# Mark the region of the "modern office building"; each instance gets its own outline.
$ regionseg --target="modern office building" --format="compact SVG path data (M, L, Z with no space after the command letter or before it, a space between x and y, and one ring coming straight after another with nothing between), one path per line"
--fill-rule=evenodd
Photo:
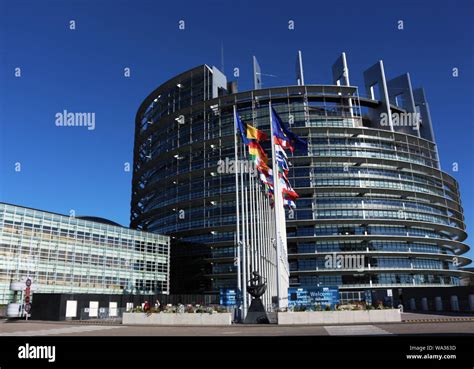
M126 228L105 219L93 217L74 217L2 203L0 203L0 304L22 303L26 280L31 279L32 302L35 294L48 293L105 294L146 294L169 293L169 237Z
M382 60L364 72L365 93L350 84L345 53L339 57L332 68L333 83L326 85L305 84L302 59L299 52L297 66L297 85L262 88L260 67L254 58L255 90L237 92L237 82L228 82L226 76L216 68L202 65L171 78L147 96L139 108L136 117L133 183L131 210L131 227L168 235L172 238L172 283L176 283L176 293L217 291L221 288L235 287L236 277L234 233L236 225L235 188L234 175L217 174L217 161L234 158L234 131L233 108L235 104L243 121L269 133L269 101L289 128L308 142L307 151L296 150L290 158L292 165L289 175L292 186L300 196L294 213L287 212L287 229L291 287L339 286L343 299L357 300L369 289L429 286L458 286L460 277L469 272L458 269L471 261L461 255L470 249L463 241L467 238L458 184L452 176L441 170L428 104L422 88L413 89L408 73L387 81ZM334 253L363 261L363 267L327 266L326 256Z

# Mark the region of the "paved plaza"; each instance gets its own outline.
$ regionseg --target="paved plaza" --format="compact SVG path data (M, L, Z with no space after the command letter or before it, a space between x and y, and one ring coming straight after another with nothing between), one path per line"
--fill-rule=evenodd
M463 335L467 334L474 335L474 321L421 322L423 323L408 322L385 324L341 325L327 326L289 326L267 325L235 325L223 327L216 327L204 326L200 327L182 326L136 326L88 324L59 322L32 322L18 321L0 323L0 336L328 336L345 336L362 335L366 336L411 335Z

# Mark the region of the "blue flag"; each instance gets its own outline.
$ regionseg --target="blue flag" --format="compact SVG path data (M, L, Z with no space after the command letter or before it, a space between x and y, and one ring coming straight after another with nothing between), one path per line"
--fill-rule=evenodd
M290 148L295 147L302 149L307 149L307 142L294 133L290 131L279 117L272 106L272 121L274 136L280 140L278 141L285 141L289 143Z
M247 145L252 142L252 140L247 138L246 131L245 127L244 127L243 123L240 118L239 114L236 111L235 113L234 120L235 120L237 127L239 130L242 140L245 145Z

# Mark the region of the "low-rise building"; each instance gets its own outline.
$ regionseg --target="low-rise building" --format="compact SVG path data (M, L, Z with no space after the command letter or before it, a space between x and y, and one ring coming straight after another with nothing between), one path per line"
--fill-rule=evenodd
M105 219L93 217L76 217L53 213L4 203L0 203L0 305L9 304L10 317L14 310L22 314L25 301L27 280L30 285L31 300L38 293L141 294L169 294L169 237L147 232L126 228Z

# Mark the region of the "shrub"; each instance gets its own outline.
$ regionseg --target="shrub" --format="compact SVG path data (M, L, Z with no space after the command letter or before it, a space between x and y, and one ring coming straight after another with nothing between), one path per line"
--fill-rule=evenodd
M163 310L163 313L176 313L176 307L171 305L172 304L167 304Z
M216 310L217 313L223 313L227 312L227 309L225 307L221 306L217 306L215 310Z
M192 305L188 304L186 307L185 312L188 313L195 313L195 309Z
M213 307L207 307L206 309L206 313L213 314L215 311Z
M188 305L178 304L176 307L170 304L166 304L168 305L163 306L161 311L157 308L153 307L146 313L150 315L150 314L155 313L177 313L181 314L186 313L205 313L209 314L220 313L225 313L229 310L224 306L217 305L211 306L206 306L187 304ZM130 312L135 313L143 313L145 312L142 307L138 306L130 310Z
M307 310L306 306L302 305L295 305L293 309L294 312L303 312Z

